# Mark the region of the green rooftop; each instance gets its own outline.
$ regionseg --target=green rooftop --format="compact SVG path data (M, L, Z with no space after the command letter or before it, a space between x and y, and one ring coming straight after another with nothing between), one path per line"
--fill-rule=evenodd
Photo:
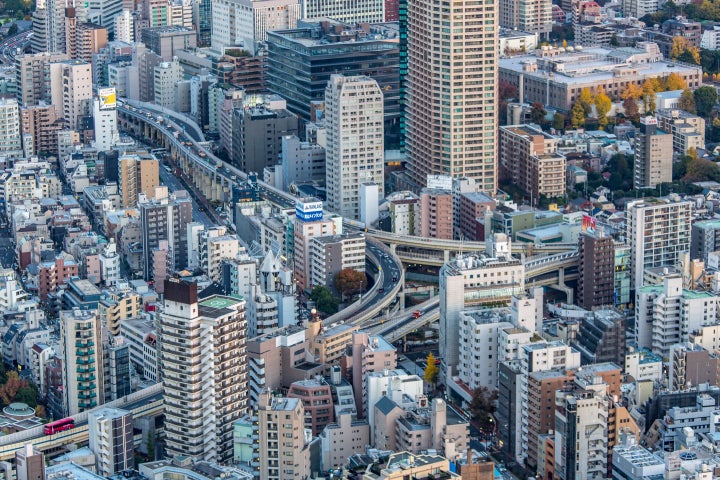
M200 302L199 303L201 306L210 308L219 309L229 308L230 307L237 304L239 300L234 298L222 296L212 296L207 299Z

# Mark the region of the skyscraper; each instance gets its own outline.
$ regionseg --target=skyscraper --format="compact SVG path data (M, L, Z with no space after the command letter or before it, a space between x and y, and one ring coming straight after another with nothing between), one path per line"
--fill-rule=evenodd
M95 310L82 310L77 308L73 310L64 310L60 312L60 341L64 359L62 363L65 400L65 415L71 415L88 410L102 403L104 397L102 389L103 383L103 367L101 333L101 326Z
M347 218L358 219L360 211L359 201L360 193L360 185L364 182L374 182L379 185L381 198L384 183L383 174L384 161L383 96L377 81L365 76L345 77L341 75L332 75L327 87L325 96L326 114L328 120L326 166L327 208Z
M199 459L221 463L229 461L233 458L233 423L245 414L247 406L245 345L246 337L245 300L218 295L198 300L197 286L177 279L167 279L164 286L165 299L163 312L159 316L158 327L159 362L164 388L166 445L167 455L186 455Z
M476 180L483 191L494 193L497 187L497 135L498 121L496 91L498 75L497 3L493 0L472 0L460 3L443 0L422 0L407 3L407 73L404 79L405 141L410 179L417 187L425 186L427 174L443 174L455 177L465 176ZM401 5L401 20L404 13Z

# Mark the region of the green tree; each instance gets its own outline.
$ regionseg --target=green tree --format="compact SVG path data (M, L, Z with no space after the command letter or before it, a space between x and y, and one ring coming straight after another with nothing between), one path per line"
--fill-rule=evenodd
M702 86L694 91L694 95L697 113L699 116L708 117L712 111L713 107L718 103L718 96L717 91L714 87L708 86Z
M336 275L334 281L335 288L344 296L365 291L367 284L367 278L364 272L357 271L351 268L345 268Z
M18 32L18 28L17 23L13 23L9 28L6 37L11 37L17 34Z
M573 128L579 128L585 124L585 110L581 102L579 100L575 102L571 111L571 124Z
M596 108L598 123L602 129L608 124L607 114L611 111L612 106L612 102L610 98L603 92L605 91L600 91L594 98Z
M318 310L326 314L335 314L338 310L338 301L326 287L322 286L316 286L312 291L309 298L314 301Z
M541 102L534 102L531 107L530 116L532 122L541 126L545 123L545 119L547 112Z
M436 382L439 373L439 369L436 363L435 357L431 351L426 358L426 366L424 372L424 378L427 383L434 386Z
M22 387L17 391L17 395L15 397L15 401L22 402L27 404L31 407L35 408L38 403L38 394L37 389L32 386L28 385L29 386Z
M681 95L678 104L679 108L693 114L697 114L697 107L696 109L695 98L693 93L690 89L685 89Z
M560 131L565 129L565 123L566 119L565 115L556 112L553 116L552 124L552 128L556 130Z

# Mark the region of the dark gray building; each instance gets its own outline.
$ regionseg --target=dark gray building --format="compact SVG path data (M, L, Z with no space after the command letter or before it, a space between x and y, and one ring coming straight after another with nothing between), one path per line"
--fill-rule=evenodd
M577 282L578 305L586 309L602 306L613 306L615 281L614 275L615 263L615 253L614 240L610 237L598 237L584 233L579 239L578 283Z
M235 109L233 113L233 145L232 160L240 169L248 173L252 172L262 174L264 168L279 164L283 136L298 134L298 117L284 108L272 108L268 106L258 106L256 107Z
M504 362L499 365L498 380L498 399L495 417L498 423L498 433L501 446L502 444L501 452L506 461L512 461L514 458L517 439L516 436L516 423L519 419L516 418L516 404L519 400L517 397L517 388L520 375L520 366L509 362Z
M332 74L355 75L366 75L377 81L384 95L385 135L389 138L399 134L400 103L399 70L399 27L397 22L371 24L349 25L324 19L320 21L298 21L298 28L294 29L268 32L268 89L288 100L288 109L306 120L311 119L311 103L324 103L325 89Z
M720 250L720 221L716 220L708 220L693 223L691 229L691 259L699 259L707 263L709 253Z
M195 31L186 27L174 25L146 28L141 31L141 41L150 50L154 52L161 57L162 61L171 61L177 50L184 49L194 49L197 45L197 35Z

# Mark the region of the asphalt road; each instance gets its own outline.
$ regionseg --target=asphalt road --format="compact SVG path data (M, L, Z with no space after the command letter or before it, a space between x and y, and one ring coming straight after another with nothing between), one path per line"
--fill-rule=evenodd
M203 224L207 228L216 226L215 222L211 220L207 213L201 211L197 203L192 194L190 196L192 203L192 220ZM185 188L175 176L169 173L161 166L159 172L160 179L164 185L166 185L171 192L179 190L186 190Z
M18 48L24 48L29 40L32 31L26 31L7 39L0 43L0 64L13 65L17 47Z
M378 247L368 242L366 248L374 254L379 260L380 264L379 266L383 272L383 284L378 287L384 289L384 292L378 292L372 301L367 304L365 308L371 307L382 300L392 289L399 280L402 273L397 264L393 261L391 257Z

